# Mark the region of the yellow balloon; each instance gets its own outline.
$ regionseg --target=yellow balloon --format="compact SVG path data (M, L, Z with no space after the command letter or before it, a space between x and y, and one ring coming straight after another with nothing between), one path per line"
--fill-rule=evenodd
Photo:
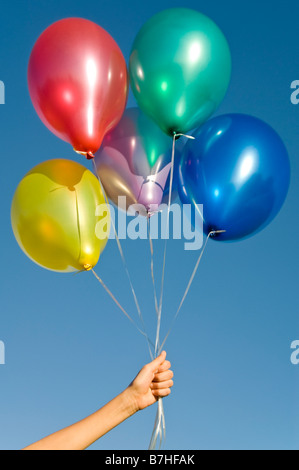
M19 185L14 196L11 211L12 226L17 242L28 257L40 266L53 271L66 273L92 269L96 265L109 237L110 227L110 213L98 179L82 165L69 160L58 159L45 162L32 169L24 178Z

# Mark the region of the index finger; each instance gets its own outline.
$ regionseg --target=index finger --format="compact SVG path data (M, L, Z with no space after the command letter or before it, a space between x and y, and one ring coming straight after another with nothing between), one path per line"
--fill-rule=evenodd
M170 361L166 360L165 360L159 368L158 371L159 373L162 372L169 370L171 368L171 364Z

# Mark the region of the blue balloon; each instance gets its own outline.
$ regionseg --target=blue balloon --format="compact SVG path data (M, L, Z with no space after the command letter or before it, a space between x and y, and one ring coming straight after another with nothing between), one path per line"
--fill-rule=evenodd
M251 116L239 114L228 114L210 120L192 134L196 140L191 140L186 144L179 168L179 194L183 204L190 204L195 207L202 217L204 233L208 234L212 231L226 230L225 232L214 236L214 240L225 241L232 241L246 238L264 229L275 217L279 212L286 198L290 183L290 164L286 148L280 137L269 125L258 119ZM203 203L203 215L198 206Z

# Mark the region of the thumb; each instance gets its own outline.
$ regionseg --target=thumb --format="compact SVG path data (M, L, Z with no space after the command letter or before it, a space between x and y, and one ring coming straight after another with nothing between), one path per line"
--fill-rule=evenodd
M149 364L149 366L152 372L155 373L163 363L165 361L166 357L166 353L164 350L160 355Z

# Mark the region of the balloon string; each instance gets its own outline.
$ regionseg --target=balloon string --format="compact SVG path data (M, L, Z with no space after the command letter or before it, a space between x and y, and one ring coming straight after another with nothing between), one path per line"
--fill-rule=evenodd
M162 447L163 438L166 439L166 434L165 417L162 399L158 399L158 407L157 411L153 430L149 446L149 450L155 450L157 446L157 442L159 437L159 449ZM150 247L151 261L151 274L153 286L156 315L158 320L159 314L159 309L157 295L155 278L154 271L154 253L153 242L151 237L150 228L150 215L147 219L148 225L148 235Z
M108 294L118 307L124 314L140 333L148 339L148 338L145 332L141 330L131 317L121 305L114 295L112 293L110 290L103 281L97 274L94 270L95 269L91 269L92 273Z
M130 287L134 300L138 315L145 333L146 329L143 317L136 293L126 261L124 254L118 235L115 225L113 220L111 218L111 224L113 228L114 233L118 248L122 261L129 283ZM95 174L97 177L101 187L105 200L106 204L109 205L109 201L108 200L101 180L98 174L95 159L92 160ZM153 347L153 344L148 335L144 333L148 343L148 346L151 359L153 360L154 358L151 348L151 344Z
M160 451L162 444L164 438L164 442L166 438L165 412L164 414L163 400L160 397L158 400L158 407L156 415L154 427L151 438L149 448L149 450L155 450L157 447L157 443L159 437L159 449Z
M111 220L111 225L112 225L120 255L127 275L133 296L137 311L142 323L144 323L143 317L141 311L137 297L131 278L127 265L126 261L121 245L115 225L112 219ZM101 186L102 192L103 192L106 204L109 205L109 203L100 178L97 171L95 160L93 160L93 164L95 172Z
M207 247L208 242L210 238L211 237L217 234L223 233L226 231L224 230L220 230L218 231L211 231L208 235L204 246L199 256L191 276L188 283L185 291L179 306L175 315L172 321L172 322L171 326L162 343L159 350L159 354L160 354L173 328L175 322L180 312L188 294L194 280L195 276L197 272L203 256Z
M78 233L80 249L79 255L79 259L81 259L82 249L82 241L81 232L80 221L79 204L77 190L78 189L74 188L75 192L76 202L76 206L77 224Z
M170 180L169 193L167 213L167 224L165 241L164 250L161 286L160 299L157 326L156 336L155 351L155 356L159 355L158 354L158 347L160 335L161 321L162 315L163 299L164 289L165 271L166 265L167 243L167 236L169 231L170 209L172 193L174 170L175 145L177 134L173 134L173 139L172 147L171 166Z
M159 314L159 310L157 296L156 284L155 280L154 269L154 251L153 244L150 231L150 217L147 217L148 229L148 235L150 247L151 259L151 275L153 286L154 296L155 308L157 317L158 319Z
M155 347L155 358L158 354L159 345L160 341L160 335L162 314L163 300L164 287L165 273L166 263L167 245L167 237L169 230L170 209L172 194L174 170L175 145L177 134L174 134L173 137L172 147L171 166L170 179L169 192L167 214L167 224L163 260L161 287L159 307L157 313L157 325ZM156 449L158 439L159 437L159 449L161 448L163 440L166 438L166 432L165 417L162 399L161 397L158 401L158 407L156 417L152 434L149 447L149 450L153 450Z
M134 288L126 261L120 242L120 241L114 224L112 220L112 225L114 229L115 236L117 243L119 251L124 267L126 273L128 278L131 290L137 310L138 315L140 319L144 331L146 331L145 323L143 317L139 304L136 293ZM154 346L148 335L145 332L145 336L147 340L148 344L149 351L151 359L153 360L154 358L150 345Z

